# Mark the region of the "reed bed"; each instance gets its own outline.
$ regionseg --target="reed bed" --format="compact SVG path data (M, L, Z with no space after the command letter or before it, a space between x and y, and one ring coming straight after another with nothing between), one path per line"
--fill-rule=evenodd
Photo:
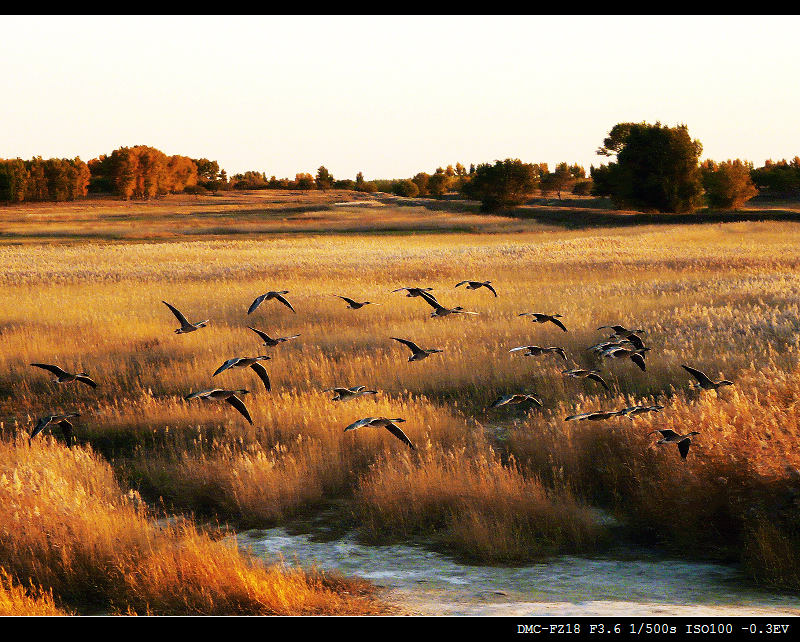
M30 238L0 245L0 432L5 444L21 444L39 416L76 409L77 452L106 457L124 486L163 506L244 526L276 525L317 504L344 498L354 507L341 516L371 540L426 536L463 556L492 563L535 558L557 551L592 551L604 545L606 535L586 507L599 506L615 513L634 537L684 553L740 559L759 582L791 585L798 530L792 517L791 494L797 490L797 383L800 333L800 227L791 223L737 223L563 231L515 221L513 229L471 218L476 234L431 230L424 234L339 234L314 212L305 236L274 233L196 239L125 242L40 242L38 235L50 212L34 211ZM6 568L26 587L28 579L69 599L102 599L86 588L98 579L58 566L35 567L34 558L50 559L76 538L60 531L57 539L39 543L24 565ZM607 335L595 328L612 322L647 329L647 372L627 360L607 362L585 350ZM136 537L151 542L138 506L127 505L108 466L99 484L74 493L105 499ZM662 413L589 424L562 421L567 414L634 404L663 403ZM431 319L427 303L390 290L409 285L431 286L444 305L461 305L479 315ZM188 393L210 387L246 388L252 427L229 404L182 399ZM419 449L414 453L383 429L342 430L364 416L403 417L403 429ZM79 384L59 385L30 362L48 362L89 373L101 385L94 391ZM262 354L274 388L269 393L249 368L210 375L229 357ZM100 585L122 609L180 609L132 590ZM682 363L734 380L735 387L698 395ZM684 462L673 445L654 446L656 428L701 432ZM379 391L377 396L336 404L322 389L360 384ZM545 408L488 407L501 394L525 391L541 397ZM211 319L207 329L175 336L176 321L161 300L177 305L191 321ZM249 316L246 309L257 294L285 288L297 314L270 300ZM563 346L567 356L525 357L508 349L528 344ZM363 216L382 219L383 232L414 213L404 208L383 207ZM564 378L563 368L599 367L610 391L591 381ZM186 230L206 214L181 202L169 224ZM561 314L569 332L517 316L523 310ZM445 351L409 364L408 352L393 336ZM500 296L452 287L464 278L491 279ZM265 348L247 324L276 336L301 335L274 348ZM334 293L379 303L353 312ZM170 541L203 537L192 530L169 534ZM216 612L250 608L233 598ZM151 223L126 224L135 237ZM238 203L224 204L224 216L233 216ZM42 525L28 513L31 534ZM196 551L223 544L202 540ZM205 613L212 607L184 598ZM14 223L24 233L27 213Z
M28 445L24 440L0 442L0 556L10 576L29 579L70 604L119 612L144 612L156 614L267 614L374 613L379 608L357 581L348 586L351 595L343 596L344 580L275 567L266 567L239 551L229 537L211 538L185 519L165 520L160 526L134 490L124 494L115 481L111 466L89 449L67 448L49 438Z

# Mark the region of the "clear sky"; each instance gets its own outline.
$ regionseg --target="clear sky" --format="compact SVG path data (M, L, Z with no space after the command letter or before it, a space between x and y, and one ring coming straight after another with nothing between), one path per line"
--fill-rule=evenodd
M281 177L326 166L336 178L351 178L361 169L367 179L405 177L459 161L466 165L510 157L530 162L601 164L594 152L614 123L629 121L684 123L704 147L703 158L742 158L756 162L800 155L800 17L647 16L643 17L475 16L290 16L264 17L106 16L48 17L4 16L0 41L0 157L95 157L124 145L148 144L168 153L215 159L231 174L252 168Z

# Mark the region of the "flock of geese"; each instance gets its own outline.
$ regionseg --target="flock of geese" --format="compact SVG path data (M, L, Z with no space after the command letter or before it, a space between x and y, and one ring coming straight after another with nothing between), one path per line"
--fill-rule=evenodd
M645 353L649 351L641 336L647 333L641 329L631 330L619 324L597 328L613 332L607 339L587 348L591 352L610 359L629 359L642 370L646 370ZM246 389L210 388L186 395L184 400L226 401L250 423L254 424L242 397L250 392ZM566 421L595 421L624 416L632 420L638 414L661 411L665 406L656 404L651 406L636 405L617 410L601 410L565 416ZM431 317L442 317L452 314L477 315L458 306L451 308L443 306L432 293L432 287L401 287L391 293L405 291L407 297L419 297L433 308ZM272 388L266 368L259 362L269 360L270 356L260 355L252 357L235 357L227 360L213 373L213 377L233 368L249 368L255 372L268 392ZM59 427L68 445L74 444L74 429L70 420L81 415L76 412L62 414L50 414L39 419L29 436L31 440L48 427ZM397 424L406 421L402 418L364 417L345 427L344 432L366 427L384 428L415 451L415 446ZM57 383L80 382L94 389L97 385L86 372L71 373L54 364L33 363L29 364L55 374ZM692 440L700 432L692 431L682 435L669 429L660 429L648 434L661 433L657 444L675 443L682 458L686 459ZM509 353L522 352L523 357L555 354L568 361L565 349L558 346L525 345L512 348ZM335 387L322 391L335 393L331 400L336 403L378 393L360 385L351 388ZM499 397L489 408L527 403L543 408L542 402L532 393L522 392ZM191 333L207 326L209 319L192 323L176 308L166 301L162 301L178 320L181 326L173 331L177 334ZM419 361L444 350L438 348L422 348L411 340L397 337L390 337L411 350L408 362ZM682 365L703 390L714 390L734 383L724 379L715 381L693 367ZM257 297L248 308L247 315L252 314L264 301L275 300L296 313L295 309L285 297L287 290L265 292ZM609 391L609 387L597 369L572 368L561 371L565 377L593 380ZM523 311L517 316L530 318L535 323L552 323L564 332L568 331L561 319L562 315ZM301 335L272 338L262 330L247 325L262 340L264 346L273 347ZM455 287L466 285L466 289L477 290L482 287L499 296L490 281L465 280L457 283ZM357 310L374 302L360 302L345 296L332 295L345 301L348 309Z

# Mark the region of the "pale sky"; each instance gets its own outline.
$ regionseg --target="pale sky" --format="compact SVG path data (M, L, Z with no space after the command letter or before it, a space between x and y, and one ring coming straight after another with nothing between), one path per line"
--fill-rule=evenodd
M762 161L800 155L800 17L647 16L643 17L505 16L222 16L49 17L3 16L0 43L0 157L82 157L85 161L124 145L148 144L168 153L214 159L231 174L251 168L281 177L326 166L336 178L352 178L361 170L367 179L405 177L459 161L466 165L513 157L528 162L599 164L606 160L593 154L614 123L630 121L685 123L704 146L703 158Z

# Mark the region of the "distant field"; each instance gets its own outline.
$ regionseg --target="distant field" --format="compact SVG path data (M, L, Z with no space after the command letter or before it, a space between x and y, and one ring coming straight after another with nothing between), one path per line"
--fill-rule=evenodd
M0 426L3 448L29 452L30 462L55 461L53 476L36 484L63 483L67 503L85 492L74 482L87 470L144 539L155 537L122 495L134 489L151 507L225 521L234 528L282 523L330 504L341 506L341 524L358 529L365 541L416 540L479 562L521 562L559 552L597 552L621 535L598 523L589 507L600 507L618 517L626 538L686 554L742 561L755 580L776 586L800 587L800 533L794 504L800 476L800 224L790 221L671 224L660 219L631 226L607 210L602 228L547 219L555 198L530 207L541 219L480 215L470 203L399 205L391 197L340 192L306 194L265 192L215 197L173 197L151 203L105 201L0 208ZM58 605L73 610L89 599L53 560L45 573L19 551L43 551L48 546L19 524L22 504L34 515L42 499L12 482L13 468L0 470L0 567L53 593ZM326 596L279 607L271 599L227 598L213 608L192 594L177 608L165 583L154 602L162 612L249 612L328 612L342 584L294 578ZM647 372L626 359L608 363L584 350L606 336L597 326L615 323L647 330ZM83 413L75 426L81 456L67 456L58 441L37 437L30 452L25 438L38 416L71 408ZM244 387L253 427L225 403L183 401L184 394L210 387ZM666 406L662 412L598 422L563 422L566 414L656 402ZM444 305L459 305L479 315L431 319L427 303L390 290L413 285L430 286ZM228 357L264 354L274 389L269 394L249 368L210 376ZM362 428L344 434L343 427L364 416L402 417L415 453L383 429ZM99 388L54 384L49 374L27 365L38 360L89 372ZM651 430L701 431L684 462L673 445L655 447ZM684 363L735 381L736 386L701 394L693 390ZM137 577L114 587L115 607L143 610L145 578ZM381 391L376 397L334 404L325 388L360 384ZM500 394L535 392L545 406L487 408ZM191 321L211 319L208 327L187 335L174 335L177 322L161 300L177 305ZM561 375L561 369L599 367L612 390ZM248 304L265 291L286 289L297 314L271 300L247 316ZM507 350L525 344L562 346L568 356L525 357ZM390 337L402 337L445 352L409 364L408 350ZM517 316L524 311L559 313L569 332ZM266 349L247 325L297 339ZM463 279L491 280L499 295L453 287ZM212 546L192 530L164 535L202 550ZM352 612L374 612L367 588L348 588L360 596ZM334 293L381 304L350 311ZM88 578L114 562L87 555ZM228 577L215 590L236 593ZM794 211L778 204L763 209Z

